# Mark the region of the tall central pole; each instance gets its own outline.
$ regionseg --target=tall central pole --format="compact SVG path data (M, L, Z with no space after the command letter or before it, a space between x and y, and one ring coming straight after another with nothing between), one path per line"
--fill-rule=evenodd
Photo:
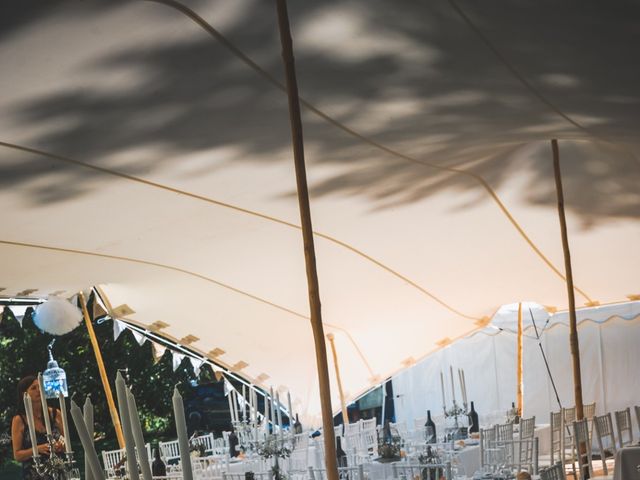
M291 36L287 8L286 0L276 0L283 62L285 68L291 130L298 197L302 229L310 309L310 317L315 346L324 434L325 463L328 480L338 480L338 475L331 403L327 356L321 314L321 307L310 208L304 156L303 139L303 134Z
M560 223L565 265L566 283L568 293L570 337L570 347L573 365L574 390L574 394L576 410L576 418L579 420L583 418L583 406L581 376L580 359L576 317L572 270L564 206L564 200L561 175L558 143L556 139L552 139L553 160L559 217Z

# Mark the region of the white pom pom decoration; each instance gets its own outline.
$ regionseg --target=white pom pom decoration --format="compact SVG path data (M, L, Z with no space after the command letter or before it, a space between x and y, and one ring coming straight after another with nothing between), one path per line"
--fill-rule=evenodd
M37 307L34 318L34 322L37 327L44 332L54 335L60 336L70 332L77 327L82 320L82 315L81 311L67 300L57 297L50 297L48 301Z

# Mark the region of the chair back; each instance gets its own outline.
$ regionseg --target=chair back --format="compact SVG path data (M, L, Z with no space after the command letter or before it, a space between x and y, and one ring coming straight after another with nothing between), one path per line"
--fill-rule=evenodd
M603 464L603 470L605 475L608 475L608 468L605 460L608 452L615 456L616 450L616 442L611 415L609 412L608 414L600 416L596 416L593 418L594 430L600 452L600 454Z
M529 418L520 420L519 429L518 451L517 462L518 470L521 470L523 466L527 467L530 473L534 470L534 465L537 466L537 457L538 453L537 444L537 438L534 442L535 420L535 416Z
M204 450L206 454L212 455L214 450L214 438L212 433L209 434L198 436L191 439L194 444L199 444L204 446Z
M116 449L118 450L106 451L102 451L102 454L104 469L106 471L108 476L117 476L115 471L115 467L121 462L125 455L125 449ZM124 465L121 466L124 467Z
M596 404L595 402L592 403L583 405L583 414L584 418L591 419L595 416Z
M534 438L535 420L535 416L525 419L520 419L519 430L519 436L520 440Z
M373 417L373 418L365 420L362 421L361 429L362 431L371 430L375 430L377 421L375 417Z
M481 466L484 467L487 465L491 464L491 458L490 452L493 447L493 443L496 438L496 430L495 426L493 427L479 430L479 441L481 462Z
M563 408L562 410L564 423L568 425L571 425L576 419L576 409L575 407L571 407L569 408Z
M103 462L105 471L110 475L116 475L115 468L121 461L122 463L120 467L127 468L126 462L122 462L126 455L126 449L116 449L118 450L106 451L102 451ZM151 462L152 458L151 449L149 442L145 446L147 453L147 457ZM136 460L139 464L139 457L137 449L135 449Z
M174 440L167 442L159 442L159 446L162 456L167 464L168 463L174 460L179 460L180 456L179 445L178 440Z
M640 406L635 406L634 409L635 409L635 413L638 426L638 427L640 431Z
M588 478L593 478L592 457L591 442L589 436L587 419L578 420L573 422L573 434L575 451L577 452L580 480L584 480Z
M631 420L630 408L620 411L615 411L615 417L618 434L619 443L620 449L633 443L632 425Z
M562 464L558 463L545 469L541 470L540 475L540 480L566 480L564 468Z
M334 426L334 436L337 437L342 437L343 435L343 424L338 424L340 425Z

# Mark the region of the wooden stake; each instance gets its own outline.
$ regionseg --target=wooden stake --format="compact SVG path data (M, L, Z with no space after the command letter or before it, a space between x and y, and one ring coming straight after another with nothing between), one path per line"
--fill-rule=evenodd
M516 404L518 415L523 416L523 326L522 303L519 303L518 310L518 320L517 343L517 381Z
M125 444L119 417L113 398L98 342L95 334L91 320L86 307L86 299L81 291L79 295L82 311L93 349L95 356L111 416L114 426L119 446L121 449L125 448Z
M326 335L329 340L332 352L336 375L336 379L338 387L341 404L341 408L343 417L343 424L345 425L349 424L349 420L344 395L341 379L339 368L338 360L334 340L334 335L330 333Z
M573 364L574 394L577 420L583 419L583 406L580 363L579 344L578 338L572 270L565 215L564 202L560 167L559 152L557 139L552 139L553 160L558 208L565 264L566 283L568 292L570 337L570 346Z
M310 317L315 346L324 434L325 464L328 480L338 480L338 474L328 371L328 366L321 314L321 310L314 244L304 157L303 134L291 36L287 8L286 0L277 0L277 10L283 61L286 74L286 81L297 188L303 239L310 308Z

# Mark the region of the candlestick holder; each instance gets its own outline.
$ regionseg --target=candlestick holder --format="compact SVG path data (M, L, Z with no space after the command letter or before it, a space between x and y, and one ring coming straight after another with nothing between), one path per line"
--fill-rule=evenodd
M79 480L79 473L75 477L72 473L75 469L75 461L73 457L73 452L66 452L63 454L56 453L55 449L59 439L51 434L47 434L47 442L49 445L49 458L43 459L39 456L33 458L34 469L39 477L44 478L49 478L55 480Z

